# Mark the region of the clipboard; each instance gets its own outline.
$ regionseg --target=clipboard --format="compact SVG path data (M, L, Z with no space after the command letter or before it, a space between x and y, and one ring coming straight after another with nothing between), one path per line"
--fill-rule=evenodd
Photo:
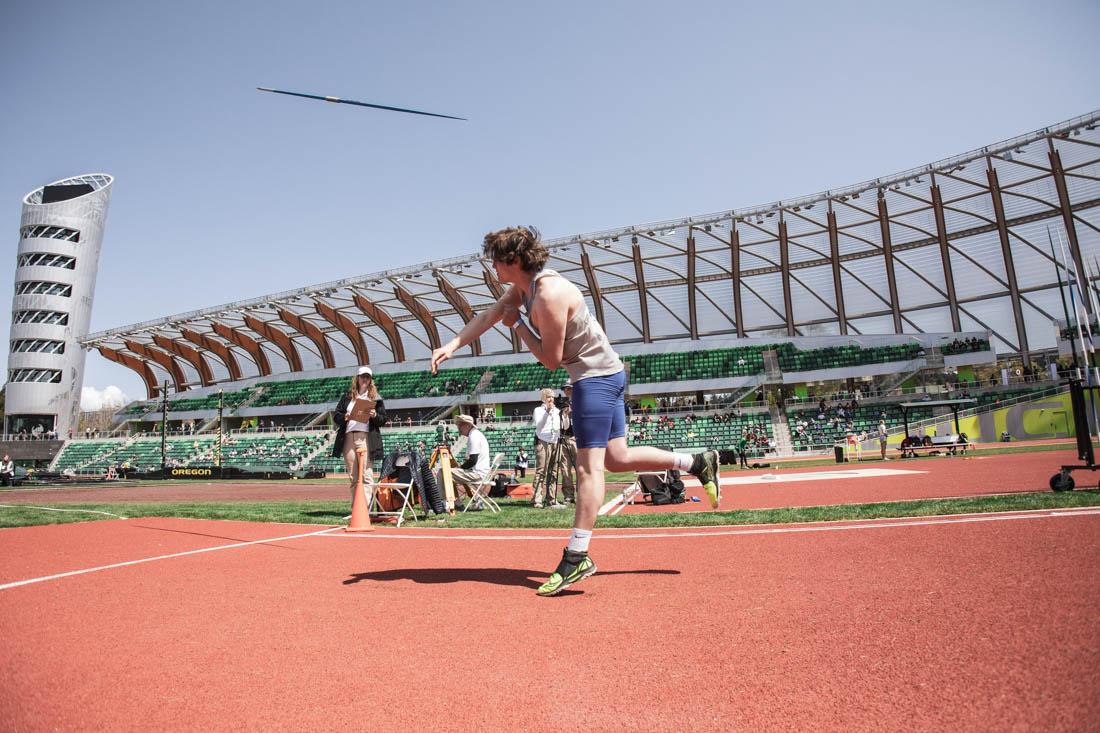
M356 398L352 403L350 415L350 420L363 423L369 422L370 418L370 412L375 409L377 403L372 400L360 398Z

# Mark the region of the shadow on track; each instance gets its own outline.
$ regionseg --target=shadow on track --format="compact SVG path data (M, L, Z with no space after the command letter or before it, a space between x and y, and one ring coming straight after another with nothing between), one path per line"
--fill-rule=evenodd
M437 584L467 582L477 582L537 589L548 576L549 572L507 568L421 568L419 569L398 569L383 571L357 573L342 581L344 585L350 585L365 581L375 581L379 582L407 580L422 584ZM627 571L597 571L597 577L627 574L644 574L677 575L681 572L677 570L629 570Z

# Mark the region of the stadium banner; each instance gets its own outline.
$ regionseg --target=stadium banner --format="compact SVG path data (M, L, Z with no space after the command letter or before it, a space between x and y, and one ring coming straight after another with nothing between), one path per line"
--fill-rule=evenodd
M180 480L206 480L222 478L222 469L215 466L186 466L184 467L170 467L165 470L160 478ZM159 470L152 473L161 474Z
M201 466L185 466L183 467L170 467L163 471L159 469L142 473L135 473L130 477L154 480L195 480L199 481L222 480L279 480L324 478L325 472L317 470L303 471L291 471L285 468L270 466L259 466L248 469L233 467Z

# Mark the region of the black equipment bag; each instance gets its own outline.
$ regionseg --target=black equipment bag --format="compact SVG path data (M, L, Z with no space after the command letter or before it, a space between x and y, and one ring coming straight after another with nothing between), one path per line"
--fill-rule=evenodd
M424 505L437 515L443 515L446 511L445 504L439 487L436 482L434 474L429 465L428 460L420 460L421 485L423 488L423 492L422 500Z
M670 470L669 475L670 479L669 484L671 503L685 503L685 487L683 482L680 477L680 472L677 470Z
M502 498L507 496L508 477L503 474L497 474L492 487L488 495L493 498Z
M662 481L659 475L651 474L643 475L639 477L642 485L643 493L648 494L653 505L662 505L684 503L685 499L684 483L680 480L678 471L669 471L669 482Z

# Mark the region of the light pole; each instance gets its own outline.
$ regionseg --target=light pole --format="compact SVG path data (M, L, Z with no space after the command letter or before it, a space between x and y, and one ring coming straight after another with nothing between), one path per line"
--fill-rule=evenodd
M218 406L218 434L216 450L216 465L218 478L221 478L222 456L223 426L224 394L223 390L219 389L218 395L219 399Z
M161 416L161 460L162 478L167 478L166 447L168 400L168 382L165 380L162 385Z

